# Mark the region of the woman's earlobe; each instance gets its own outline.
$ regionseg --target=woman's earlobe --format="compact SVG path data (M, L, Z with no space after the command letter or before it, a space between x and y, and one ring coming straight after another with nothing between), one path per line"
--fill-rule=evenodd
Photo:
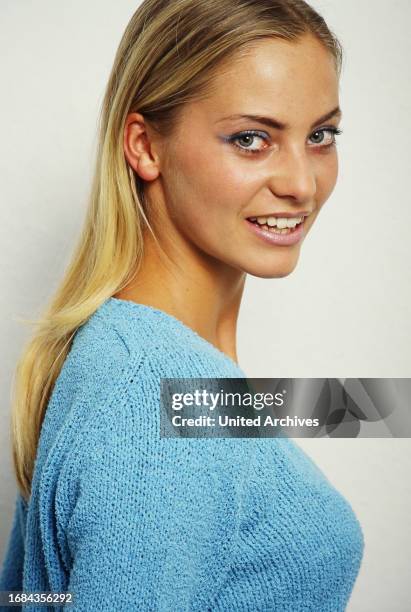
M155 160L152 159L148 153L144 152L145 153L141 153L137 161L136 171L141 178L147 181L151 181L156 179L159 175L159 170L158 165Z

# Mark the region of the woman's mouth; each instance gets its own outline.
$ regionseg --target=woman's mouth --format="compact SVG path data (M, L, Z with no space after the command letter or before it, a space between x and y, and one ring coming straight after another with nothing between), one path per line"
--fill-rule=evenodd
M290 218L279 218L271 217L267 218L259 217L251 217L246 219L248 227L257 235L265 241L275 245L288 246L298 243L302 238L304 234L304 228L305 216Z

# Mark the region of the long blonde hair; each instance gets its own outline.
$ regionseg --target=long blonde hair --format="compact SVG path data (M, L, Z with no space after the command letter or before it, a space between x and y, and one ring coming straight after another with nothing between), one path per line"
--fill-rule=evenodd
M312 33L333 55L338 75L342 64L342 47L321 16L302 0L145 0L132 16L121 39L107 85L99 118L99 133L95 166L87 211L82 231L62 280L40 319L28 323L34 324L35 330L20 357L15 371L12 402L12 420L13 460L18 486L23 497L28 501L40 432L47 404L76 332L104 301L127 285L137 274L143 255L142 231L144 222L151 229L146 215L143 182L128 165L123 151L123 135L126 116L132 112L139 112L163 136L170 136L176 124L179 111L184 104L205 94L223 60L228 60L247 44L269 37L294 41L305 33Z

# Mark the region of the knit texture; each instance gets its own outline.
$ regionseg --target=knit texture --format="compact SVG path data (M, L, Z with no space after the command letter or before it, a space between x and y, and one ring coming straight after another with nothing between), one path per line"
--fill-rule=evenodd
M15 513L0 580L0 590L73 592L72 611L246 612L337 612L345 610L360 567L364 548L363 531L350 505L300 447L290 438L257 439L253 438L160 438L160 382L162 377L247 378L234 361L176 318L152 307L110 297L77 332L51 395L41 430L29 504L17 495ZM24 611L58 609L25 604Z

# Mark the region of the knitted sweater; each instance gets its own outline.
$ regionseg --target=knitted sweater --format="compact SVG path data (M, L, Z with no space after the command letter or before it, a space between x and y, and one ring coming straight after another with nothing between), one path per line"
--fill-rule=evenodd
M73 592L72 611L247 612L336 612L345 610L361 564L364 546L363 531L350 505L300 447L289 438L160 438L159 394L161 377L247 378L234 361L175 317L155 308L112 297L105 301L77 332L52 393L43 422L28 506L17 494L15 513L1 576L0 590ZM23 610L51 610L55 608L28 604Z

